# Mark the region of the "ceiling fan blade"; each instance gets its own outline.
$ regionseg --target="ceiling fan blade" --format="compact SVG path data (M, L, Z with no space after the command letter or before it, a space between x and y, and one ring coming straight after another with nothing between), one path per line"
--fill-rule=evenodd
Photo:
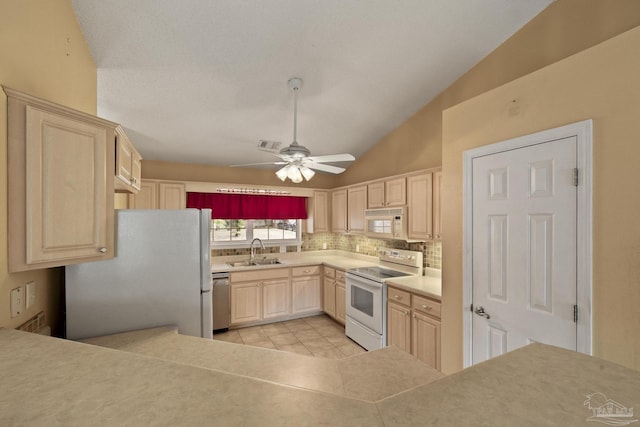
M327 162L332 162L351 161L356 160L354 156L350 154L333 154L335 155L313 156L307 157L306 159L311 161L320 163Z
M319 163L313 163L309 162L311 163L305 163L304 165L308 168L335 174L339 174L345 171L345 169L343 168L330 165L327 165Z
M288 163L283 161L281 162L269 162L253 163L243 164L229 165L229 167L244 167L249 166L268 165L284 165Z

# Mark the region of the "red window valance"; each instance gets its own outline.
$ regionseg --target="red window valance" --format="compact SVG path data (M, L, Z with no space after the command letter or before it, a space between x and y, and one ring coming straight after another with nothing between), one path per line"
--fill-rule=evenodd
M306 198L302 197L288 196L258 195L212 193L203 193L187 192L187 208L212 209L212 218L217 219L307 219Z

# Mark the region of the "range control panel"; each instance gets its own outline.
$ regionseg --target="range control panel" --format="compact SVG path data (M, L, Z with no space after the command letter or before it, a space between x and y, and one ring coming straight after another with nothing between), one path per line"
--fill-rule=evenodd
M381 248L379 251L379 257L380 261L390 262L398 264L410 266L415 267L421 267L423 264L423 253L418 251L413 251L397 249L387 248Z

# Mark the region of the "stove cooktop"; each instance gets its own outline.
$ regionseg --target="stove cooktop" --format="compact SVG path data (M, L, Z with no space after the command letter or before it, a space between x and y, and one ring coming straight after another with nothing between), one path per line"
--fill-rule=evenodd
M370 267L362 267L349 270L349 272L357 275L377 281L381 282L387 279L397 277L408 276L412 274L399 271L376 266L372 266Z

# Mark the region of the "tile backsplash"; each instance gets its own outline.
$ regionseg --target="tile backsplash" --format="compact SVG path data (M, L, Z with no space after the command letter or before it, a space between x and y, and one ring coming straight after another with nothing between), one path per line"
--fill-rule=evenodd
M302 237L301 248L302 251L316 251L325 249L330 250L340 250L368 255L377 257L379 248L386 247L390 248L410 250L423 252L424 256L423 266L440 269L442 264L441 247L441 241L429 242L408 243L404 241L394 240L373 239L364 236L333 233L303 233ZM245 255L249 256L250 252L249 248L234 248L232 249L213 249L210 255L215 256ZM260 254L273 254L280 253L280 247L268 247L264 250L260 250ZM297 252L297 246L294 245L285 247L287 252ZM327 248L322 248L325 243Z

